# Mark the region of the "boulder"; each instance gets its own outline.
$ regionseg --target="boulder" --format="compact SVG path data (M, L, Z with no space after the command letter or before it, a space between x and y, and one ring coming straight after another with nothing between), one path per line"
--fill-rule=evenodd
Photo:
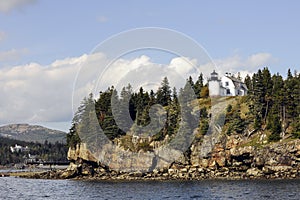
M262 171L256 168L251 168L247 170L246 173L247 176L260 177L263 175Z

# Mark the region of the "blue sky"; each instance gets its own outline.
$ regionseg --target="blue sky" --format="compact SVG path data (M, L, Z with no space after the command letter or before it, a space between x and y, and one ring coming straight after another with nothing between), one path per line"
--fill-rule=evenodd
M144 1L96 1L91 0L85 1L52 1L40 0L23 7L17 8L0 14L0 29L5 35L0 47L0 51L19 50L26 50L18 59L3 63L12 64L25 64L29 62L36 62L47 65L57 59L68 57L78 56L90 52L93 47L110 36L129 29L148 26L170 28L181 32L193 38L207 49L212 58L223 58L237 54L243 57L259 52L268 52L279 61L272 66L268 66L275 72L279 71L284 73L286 67L299 68L300 62L298 54L300 50L300 15L299 11L300 5L298 1L235 1Z
M42 0L14 0L6 1L2 0L0 4L0 75L8 77L8 71L16 70L16 66L21 66L21 73L29 63L36 63L40 68L52 66L55 61L80 58L83 54L88 54L97 44L114 35L133 28L150 27L159 27L171 29L184 33L202 45L216 63L224 66L235 65L234 70L249 70L247 66L251 59L251 65L257 64L256 68L251 66L251 70L255 72L260 67L268 66L273 73L278 72L285 75L288 67L300 71L300 11L300 2L295 0L285 1L244 1L232 0L222 1L170 0L160 1L156 0L148 1L125 1L117 0L105 1L89 0L85 1L57 0L50 1ZM69 114L63 114L52 119L40 118L36 121L26 115L13 121L14 116L9 120L2 119L0 113L0 124L20 122L41 123L69 123L72 116L68 110ZM9 83L22 93L19 97L31 100L30 93L24 87L18 88L18 78L11 79L2 77L2 83ZM1 109L5 109L10 101L11 96L7 101L3 100ZM27 104L23 102L16 102L13 108ZM29 74L32 74L31 70L36 68L31 66L26 68ZM41 111L46 109L42 106L36 109ZM50 80L48 87L52 85ZM26 112L24 109L19 112Z

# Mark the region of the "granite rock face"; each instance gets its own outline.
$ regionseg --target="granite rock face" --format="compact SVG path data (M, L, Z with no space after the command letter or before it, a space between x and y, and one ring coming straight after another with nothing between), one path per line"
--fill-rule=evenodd
M258 146L252 146L246 143L242 135L237 135L225 136L224 134L205 157L201 156L201 142L193 143L190 148L190 153L171 163L162 165L153 164L153 154L145 152L140 152L137 159L126 160L126 156L124 156L124 150L120 149L116 149L111 155L113 162L109 165L105 165L97 160L84 144L77 145L75 149L69 149L68 158L72 163L68 169L59 177L64 178L72 178L111 179L157 179L161 180L170 179L192 179L194 180L212 178L240 179L247 178L296 178L300 176L300 140L293 140ZM126 168L130 165L134 166L131 171L122 170L123 164ZM134 170L141 169L141 166L146 166L145 170ZM151 170L148 166L152 166Z
M83 160L95 162L99 162L98 161L95 157L88 149L85 143L80 143L82 144L77 144L75 148L70 147L68 151L68 155L67 156L68 160L72 161Z

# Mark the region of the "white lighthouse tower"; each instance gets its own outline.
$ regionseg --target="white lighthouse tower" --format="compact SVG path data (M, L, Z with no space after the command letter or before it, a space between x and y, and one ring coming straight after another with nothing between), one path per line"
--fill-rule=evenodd
M214 96L221 96L221 87L222 87L221 83L221 79L219 79L218 75L219 74L215 72L215 69L211 74L211 76L208 81L209 95L209 96L213 97Z

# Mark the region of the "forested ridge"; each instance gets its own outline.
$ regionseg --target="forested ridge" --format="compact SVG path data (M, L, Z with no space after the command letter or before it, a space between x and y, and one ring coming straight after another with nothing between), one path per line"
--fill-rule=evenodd
M40 159L46 161L66 161L67 159L67 152L68 148L67 148L66 144L60 143L59 142L53 143L46 141L42 144L41 143L21 141L13 139L2 137L0 137L0 165L8 165L22 163L26 160L25 159L29 158L29 154L36 157L36 159ZM21 146L24 147L28 147L29 151L19 152L11 152L11 151L10 147L14 147L16 144Z
M137 129L137 126L147 126L150 122L149 110L154 104L159 104L165 108L167 118L163 126L153 137L154 140L161 141L167 136L171 136L179 130L181 116L185 114L179 102L185 99L190 86L193 90L199 107L200 115L198 125L198 132L195 139L200 140L206 133L209 126L211 102L207 84L204 84L203 74L200 74L196 81L190 77L186 80L187 84L181 89L171 88L167 76L162 80L161 85L157 91L146 91L142 88L137 92L133 92L130 83L119 92L112 86L105 91L101 91L98 98L95 100L92 94L84 99L73 119L70 131L67 135L67 142L69 146L73 146L80 142L80 138L78 132L82 129L99 124L105 135L111 140L118 138L126 141L126 134L116 123L115 118L122 118L124 113L120 112L116 114L112 107L112 101L119 106L125 106L135 124L128 128L128 132L134 133ZM263 68L254 73L252 77L247 76L244 81L249 90L247 96L241 97L230 97L236 99L236 103L228 105L225 120L225 124L222 131L227 135L234 134L245 134L251 131L252 133L265 134L268 136L268 142L276 142L285 137L293 139L300 138L300 74L289 69L286 78L277 73L272 75L268 68ZM89 120L89 116L92 109L95 109L97 121L93 121ZM151 150L148 143L141 143L138 149ZM127 145L129 149L131 145Z

